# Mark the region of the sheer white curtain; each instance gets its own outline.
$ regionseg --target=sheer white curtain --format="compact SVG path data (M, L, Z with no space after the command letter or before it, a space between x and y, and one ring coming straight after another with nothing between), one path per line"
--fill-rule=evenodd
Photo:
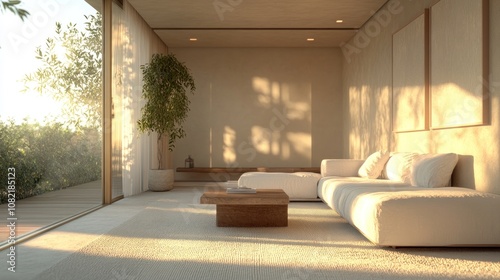
M141 192L147 189L147 176L150 165L150 137L139 133L137 129L137 121L140 117L140 113L143 103L141 96L142 84L142 74L140 66L149 62L151 55L155 53L167 53L167 47L127 1L123 1L123 10L117 7L113 11L114 23L113 31L115 35L113 39L114 52L113 56L116 67L122 71L115 71L120 77L113 77L122 85L116 86L116 90L121 90L121 107L122 123L121 128L122 134L121 138L122 154L122 183L124 196L130 196Z

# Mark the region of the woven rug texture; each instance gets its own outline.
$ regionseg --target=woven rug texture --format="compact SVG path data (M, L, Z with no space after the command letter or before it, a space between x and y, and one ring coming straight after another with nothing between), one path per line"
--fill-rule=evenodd
M321 202L291 202L289 206L289 226L273 228L236 228L215 226L215 205L201 205L198 200L204 190L200 188L183 188L164 193L149 193L125 199L107 207L122 207L119 212L126 216L127 205L144 205L142 209L119 225L39 274L33 279L66 279L109 279L120 280L143 279L274 279L480 279L500 279L500 250L495 248L383 248L373 245L334 211Z

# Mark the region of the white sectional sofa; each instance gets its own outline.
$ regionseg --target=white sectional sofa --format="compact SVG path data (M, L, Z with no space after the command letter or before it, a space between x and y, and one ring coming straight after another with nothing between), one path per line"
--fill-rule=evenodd
M365 160L339 159L324 159L321 164L321 175L315 186L309 181L301 186L307 188L309 193L312 184L316 189L317 196L363 234L370 241L381 246L403 247L410 246L500 246L500 195L484 193L470 189L449 186L452 172L458 160L457 154L442 154L388 153L376 152ZM262 186L264 182L278 181L285 177L293 178L289 175L268 173L264 174L253 174L245 180L245 174L241 175L246 185ZM282 185L287 193L286 184Z

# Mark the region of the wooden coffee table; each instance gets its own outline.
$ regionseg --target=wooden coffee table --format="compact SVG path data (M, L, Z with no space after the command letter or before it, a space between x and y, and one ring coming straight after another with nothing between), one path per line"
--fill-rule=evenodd
M288 209L289 197L282 189L257 189L257 193L250 194L232 193L226 193L225 190L205 192L200 199L200 204L216 204L216 225L219 227L284 227L288 226Z

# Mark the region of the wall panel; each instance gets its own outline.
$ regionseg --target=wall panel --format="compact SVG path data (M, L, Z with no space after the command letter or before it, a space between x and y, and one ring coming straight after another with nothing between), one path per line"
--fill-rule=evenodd
M473 125L482 125L488 123L489 110L488 93L482 85L487 82L489 69L484 66L488 64L488 53L487 38L489 34L484 33L488 26L488 16L487 1L478 0L474 1L466 0L442 0L431 7L431 20L432 24L431 41L431 106L432 110L431 123L431 128L442 128Z

